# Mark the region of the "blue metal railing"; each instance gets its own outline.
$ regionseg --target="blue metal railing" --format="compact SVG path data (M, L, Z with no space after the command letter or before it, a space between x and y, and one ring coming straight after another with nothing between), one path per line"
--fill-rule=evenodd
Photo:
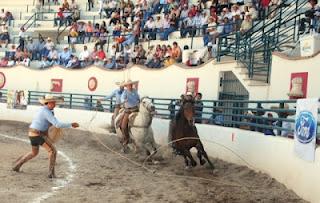
M196 104L196 112L195 120L199 123L214 124L227 127L232 127L250 130L264 133L267 129L276 131L275 134L279 135L284 131L291 133L293 133L293 128L290 129L282 127L282 122L288 122L293 125L295 121L293 117L288 117L284 116L284 112L294 114L295 110L294 106L297 100L279 100L265 101L255 100L251 101L247 100L203 100L202 111L197 111L199 105ZM28 105L40 105L38 101L39 98L47 94L58 95L64 97L64 103L58 106L64 108L88 110L100 110L97 105L97 100L103 98L105 95L93 95L73 93L54 93L50 92L28 91ZM151 98L156 108L157 112L156 117L164 119L172 119L180 107L178 99L168 98ZM105 110L102 111L112 112L116 101L113 99L101 102ZM5 104L8 90L0 89L0 102ZM266 113L272 113L273 117L266 117ZM284 109L284 105L289 105L290 109ZM318 133L318 137L320 138L320 134ZM318 127L320 124L318 121ZM318 112L320 114L319 109Z

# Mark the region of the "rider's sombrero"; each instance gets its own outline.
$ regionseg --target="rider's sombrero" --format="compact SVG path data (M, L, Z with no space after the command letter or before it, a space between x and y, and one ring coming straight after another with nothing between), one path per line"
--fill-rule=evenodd
M45 104L49 102L63 103L64 102L64 98L63 97L59 97L51 95L45 95L44 97L40 98L39 97L39 102L44 105Z
M124 86L125 81L120 81L122 82L116 82L115 84L119 86Z
M124 86L138 83L140 81L135 81L129 80L123 83Z

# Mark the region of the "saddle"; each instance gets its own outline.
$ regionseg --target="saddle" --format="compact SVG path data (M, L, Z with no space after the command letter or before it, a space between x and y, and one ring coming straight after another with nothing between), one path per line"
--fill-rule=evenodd
M121 109L119 112L119 114L121 118L117 120L116 125L117 128L120 128L121 126L121 125L123 118L125 112L124 109ZM128 127L132 126L135 119L138 114L138 112L134 112L130 114L129 117Z

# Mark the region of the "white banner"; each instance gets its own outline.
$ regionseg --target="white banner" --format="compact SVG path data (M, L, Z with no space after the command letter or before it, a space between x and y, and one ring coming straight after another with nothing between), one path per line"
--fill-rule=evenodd
M304 160L313 162L315 159L316 136L317 130L318 108L318 99L299 99L297 102L296 116L295 121L294 137L295 141L294 148L295 154L299 157Z

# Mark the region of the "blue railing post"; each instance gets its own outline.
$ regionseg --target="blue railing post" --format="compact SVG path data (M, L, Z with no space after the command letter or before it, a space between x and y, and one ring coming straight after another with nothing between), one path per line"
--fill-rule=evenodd
M69 108L72 109L72 99L73 95L71 94L70 93L69 100Z
M31 92L32 91L28 91L28 102L29 106L31 102L31 95L32 97Z
M94 105L93 104L93 97L94 96L90 95L90 110L92 110Z
M112 98L110 99L109 112L114 112L112 111L113 107L113 102Z

